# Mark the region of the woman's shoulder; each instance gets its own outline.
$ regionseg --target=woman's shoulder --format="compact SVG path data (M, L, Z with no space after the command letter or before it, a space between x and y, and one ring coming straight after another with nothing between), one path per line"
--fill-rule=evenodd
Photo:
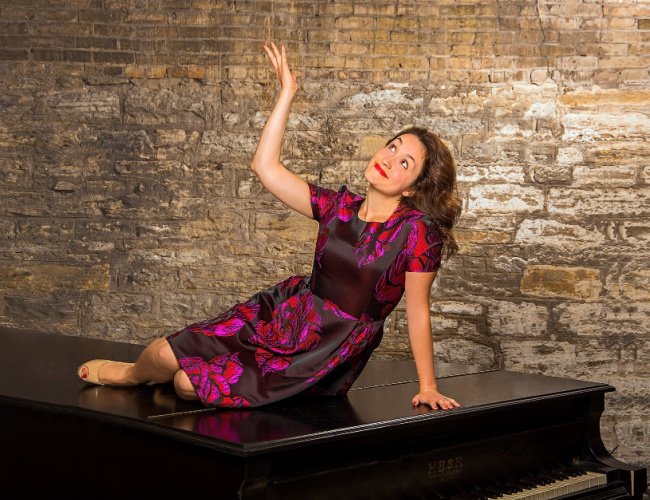
M414 233L414 237L426 235L426 238L430 240L434 239L441 240L439 227L436 221L429 215L415 208L409 207L408 213L408 217L405 218L405 222L408 228L409 232Z
M341 220L348 220L354 210L354 207L362 202L363 198L359 195L353 192L344 184L335 189L313 183L308 183L310 188L311 202L314 209L315 218L320 221L328 222L337 214Z
M348 188L346 184L341 185L337 188L333 186L329 187L315 182L307 181L307 185L308 184L312 193L324 194L325 195L331 197L337 196L342 197L346 196L356 198L361 198L361 196L353 192Z

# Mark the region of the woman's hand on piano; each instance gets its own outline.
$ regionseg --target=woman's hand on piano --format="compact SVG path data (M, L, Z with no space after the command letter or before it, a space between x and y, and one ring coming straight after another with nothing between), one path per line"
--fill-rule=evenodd
M444 409L450 409L461 406L457 401L440 393L437 389L431 388L421 388L419 392L413 397L412 402L413 406L417 406L420 404L428 404L434 410L439 408Z

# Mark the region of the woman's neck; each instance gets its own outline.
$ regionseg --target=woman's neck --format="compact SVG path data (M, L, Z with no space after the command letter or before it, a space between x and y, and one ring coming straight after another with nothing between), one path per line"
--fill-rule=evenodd
M367 191L365 200L360 207L358 213L360 218L366 222L370 222L374 221L379 222L384 222L392 215L399 205L401 200L401 196L393 197L388 197L376 190L371 186L369 186Z

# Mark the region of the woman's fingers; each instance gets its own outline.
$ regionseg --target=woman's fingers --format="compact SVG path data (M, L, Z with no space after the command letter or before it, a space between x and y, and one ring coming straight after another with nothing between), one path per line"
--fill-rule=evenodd
M282 83L282 75L284 67L282 66L286 64L286 55L285 57L281 54L276 45L272 41L270 47L265 44L263 47L267 54L273 65L277 75ZM283 53L284 51L284 45L283 47Z
M455 399L451 398L444 397L439 399L430 399L419 397L413 399L412 402L414 406L421 404L428 404L431 408L435 410L439 407L446 410L461 406Z
M276 56L276 55L268 46L264 45L264 48L275 69L279 76L280 68L280 64Z
M420 398L413 400L413 406L417 406L421 404L426 404L430 406L430 407L435 410L439 408L438 407L434 401L430 401L430 402L424 399Z
M277 69L280 71L282 67L283 61L283 59L281 54L276 45L272 41L271 45L277 62Z
M282 82L282 69L281 64L277 59L275 55L270 49L266 48L269 59L270 58L274 68L277 77L280 82L281 84Z
M297 91L297 80L295 75L291 73L289 68L285 45L281 45L280 48L272 41L269 45L265 44L263 45L264 49L272 63L276 72L277 76L280 81L282 88L293 92Z

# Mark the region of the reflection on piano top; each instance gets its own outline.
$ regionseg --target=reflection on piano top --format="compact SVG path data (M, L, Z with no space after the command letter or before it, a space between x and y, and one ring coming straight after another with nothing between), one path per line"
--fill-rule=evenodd
M451 410L433 410L427 406L412 407L411 400L418 390L417 376L413 361L370 361L346 397L315 397L299 396L255 409L213 409L177 398L170 384L121 388L88 385L76 378L76 367L89 358L103 358L130 361L136 358L143 346L101 340L21 331L3 328L0 334L0 399L13 399L14 404L50 405L65 411L75 411L94 418L120 421L181 439L202 440L206 446L241 456L286 448L300 442L341 439L352 433L377 433L428 421L433 424L504 406L539 403L562 394L568 396L613 391L612 387L605 384L506 371L481 371L476 367L438 363L436 367L440 391L457 399L462 406Z

